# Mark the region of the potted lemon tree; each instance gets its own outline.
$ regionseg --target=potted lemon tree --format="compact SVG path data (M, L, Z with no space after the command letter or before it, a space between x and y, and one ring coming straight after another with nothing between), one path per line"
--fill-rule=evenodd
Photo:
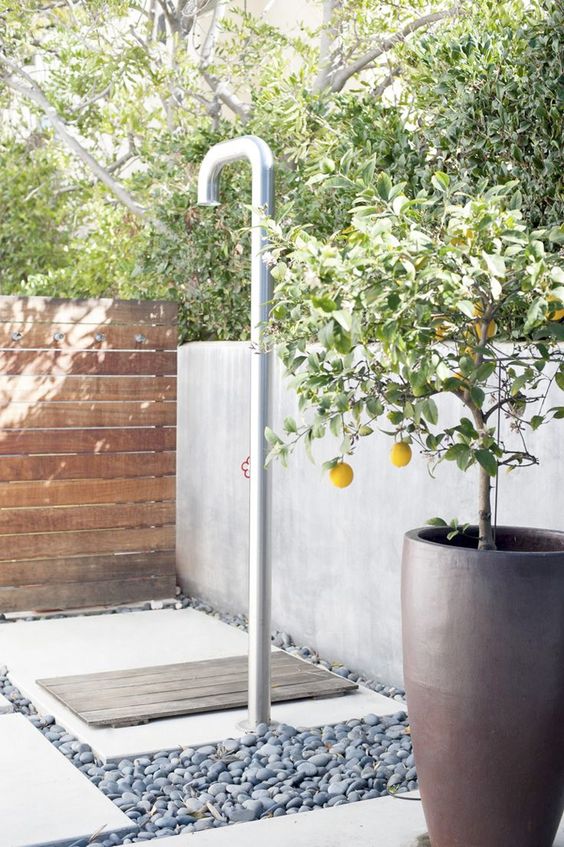
M496 526L492 516L492 489L501 470L522 468L539 462L529 445L531 432L564 416L564 278L561 228L531 231L522 220L515 183L493 187L473 197L460 192L445 173L437 172L428 191L411 198L384 173L361 190L347 228L322 241L303 227L285 231L272 223L275 293L270 330L303 411L304 421L286 418L283 433L267 432L273 457L285 460L298 441L307 446L331 433L338 446L326 464L332 483L344 488L353 482L354 455L367 436L392 438L390 460L400 469L419 451L432 468L442 461L453 462L476 484L476 510L464 526L439 517L405 536L402 577L402 602L405 682L422 800L433 847L551 847L564 805L564 532Z

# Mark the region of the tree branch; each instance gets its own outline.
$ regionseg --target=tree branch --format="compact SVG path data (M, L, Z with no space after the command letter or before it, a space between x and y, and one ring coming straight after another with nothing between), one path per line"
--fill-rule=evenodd
M99 181L103 183L125 207L129 209L136 216L146 219L148 215L148 210L136 201L123 185L113 178L108 170L99 163L81 143L78 139L74 137L40 88L30 75L0 52L0 63L11 75L4 73L1 77L9 88L25 97L39 107L51 125L55 133L71 152L80 159Z
M338 35L337 27L335 22L336 12L342 8L342 0L324 0L323 9L323 20L320 39L320 50L318 75L314 83L313 88L313 93L319 93L331 87L332 80L336 71L336 43Z
M245 122L249 119L251 111L251 107L242 101L233 91L227 82L220 80L213 74L202 71L203 78L220 101Z
M394 35L379 42L375 47L361 55L358 59L347 66L340 69L333 74L329 88L333 92L340 92L351 77L365 69L398 44L404 42L411 34L424 27L429 26L442 20L455 15L458 10L458 6L453 6L448 9L425 15L409 23Z
M199 68L202 77L209 86L218 101L222 103L245 122L250 118L251 107L240 99L225 80L221 80L213 73L208 70L214 59L217 42L219 26L227 8L225 0L219 0L214 9L213 16L202 46Z

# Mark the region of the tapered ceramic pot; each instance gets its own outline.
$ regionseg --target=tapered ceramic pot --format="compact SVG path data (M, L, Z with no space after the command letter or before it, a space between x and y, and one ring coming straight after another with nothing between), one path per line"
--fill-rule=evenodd
M498 527L495 551L477 551L475 542L460 535L448 543L444 528L424 528L407 533L404 544L402 582L404 671L409 715L422 802L432 847L551 847L564 809L564 532Z

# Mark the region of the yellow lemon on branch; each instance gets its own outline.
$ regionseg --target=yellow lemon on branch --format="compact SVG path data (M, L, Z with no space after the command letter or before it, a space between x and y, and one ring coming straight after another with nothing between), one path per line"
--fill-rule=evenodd
M554 321L559 321L564 319L564 308L560 309L557 309L550 315L549 320ZM549 295L547 299L548 299L549 303L552 302L559 302L559 298L554 295Z
M352 467L347 462L339 462L329 470L329 479L333 485L339 488L346 488L353 482L354 474Z
M404 467L410 463L412 456L412 451L410 446L406 441L401 441L394 444L390 452L390 460L395 467Z
M478 318L474 322L474 326L477 337L481 340L482 334L482 321L480 320L483 314L482 305L476 304L474 308L474 315ZM495 320L490 320L487 327L487 339L493 338L497 331L497 326Z

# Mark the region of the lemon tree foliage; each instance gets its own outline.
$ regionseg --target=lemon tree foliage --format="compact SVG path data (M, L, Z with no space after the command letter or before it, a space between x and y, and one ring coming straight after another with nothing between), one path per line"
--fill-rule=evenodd
M414 195L384 172L367 176L354 202L348 223L329 238L321 238L309 228L271 226L275 245L272 256L276 293L270 330L303 410L310 410L305 424L286 421L286 438L275 438L271 455L285 458L295 443L302 440L308 445L330 433L340 440L339 456L327 464L329 468L356 449L362 439L377 431L385 432L398 442L391 461L400 466L409 462L411 442L428 458L431 468L443 460L455 462L463 472L476 464L480 472L479 526L481 547L493 546L490 500L491 480L501 467L510 469L538 462L527 446L527 434L554 418L564 418L564 405L547 405L546 396L554 381L564 390L564 257L558 247L562 237L562 228L531 229L519 207L521 200L517 184L509 182L472 195L443 172L434 173L427 188ZM444 394L456 398L459 410L453 418L452 408L443 404ZM498 415L509 420L509 437L501 437Z
M244 132L260 134L272 147L277 160L277 198L282 218L290 225L308 225L321 239L346 226L350 207L363 185L384 171L412 197L429 184L434 171L446 171L470 192L483 191L483 185L520 180L524 220L532 226L558 226L562 219L562 7L559 3L516 0L462 2L331 0L319 3L321 27L283 32L260 17L243 14L230 2L198 3L167 0L0 0L0 179L2 195L0 284L2 292L70 296L178 297L182 305L182 339L237 339L249 337L248 178L244 167L230 169L223 180L225 204L215 211L195 206L197 167L210 144Z

